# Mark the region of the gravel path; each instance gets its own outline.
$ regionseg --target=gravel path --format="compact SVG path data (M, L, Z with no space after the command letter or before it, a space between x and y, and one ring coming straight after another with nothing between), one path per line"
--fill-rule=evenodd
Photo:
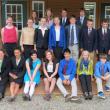
M7 100L9 99L9 97L5 97L5 99L3 99L0 103L0 110L110 110L110 97L109 97L105 100L100 99L96 96L94 97L92 101L86 101L82 98L81 97L82 101L82 102L83 103L79 104L68 102L65 103L65 101L63 97L61 96L53 96L52 100L49 102L43 100L43 96L39 95L40 96L34 96L31 102L26 102L28 101L24 102L22 99L22 96L20 96L22 95L18 96L15 102L11 103L10 104Z

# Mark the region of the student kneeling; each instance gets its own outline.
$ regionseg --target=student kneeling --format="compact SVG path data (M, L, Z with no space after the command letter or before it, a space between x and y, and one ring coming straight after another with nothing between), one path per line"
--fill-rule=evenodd
M75 61L71 58L70 57L71 52L70 51L69 49L65 49L64 54L65 59L64 57L64 59L60 61L58 73L59 75L59 77L57 81L57 85L59 89L64 96L65 97L65 101L79 101L79 98L77 96L77 86L75 77L76 71L76 66ZM68 85L67 86L71 85L72 87L72 93L70 97L69 94L66 90L64 86L64 85Z

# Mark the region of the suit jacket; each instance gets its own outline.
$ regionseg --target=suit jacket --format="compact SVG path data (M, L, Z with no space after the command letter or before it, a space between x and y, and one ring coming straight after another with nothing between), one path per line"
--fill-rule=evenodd
M82 49L87 50L90 52L91 52L97 49L97 33L96 29L92 29L91 33L90 34L89 36L88 33L88 28L83 28L81 32L81 34L80 38L81 36L80 41L80 48L84 48Z
M43 37L41 29L36 29L35 32L35 43L37 48L42 48L47 49L48 47L48 42L49 34L49 30L45 30L45 33Z
M69 19L70 18L67 18L65 23L64 27L70 24ZM60 25L64 25L62 23L62 17L60 20Z
M98 48L99 52L103 52L103 49L105 52L109 52L107 51L110 50L110 29L107 29L107 32L105 36L104 35L104 40L103 37L102 28L101 28L97 30L98 36L98 43L97 50Z
M56 46L56 35L55 26L54 25L50 28L49 37L49 47L50 49L54 49ZM63 26L61 26L60 31L60 40L58 45L59 45L60 48L61 46L64 50L66 47L66 39L65 30Z
M11 59L11 64L10 73L14 73L18 78L17 79L23 78L23 77L25 73L26 68L25 67L25 61L24 57L21 57L20 61L18 65L16 63L16 59L17 58L13 57Z
M76 23L79 27L84 28L82 27L87 27L87 18L85 16L83 23L84 24L81 24L80 17L78 17Z
M5 56L2 63L1 69L0 76L2 80L0 82L2 82L3 80L3 82L7 80L8 78L9 73L10 69L10 62L9 58Z
M71 25L69 25L65 27L66 34L66 38L67 48L69 45L70 33L70 31ZM76 34L78 42L79 44L79 37L80 33L80 29L76 24Z

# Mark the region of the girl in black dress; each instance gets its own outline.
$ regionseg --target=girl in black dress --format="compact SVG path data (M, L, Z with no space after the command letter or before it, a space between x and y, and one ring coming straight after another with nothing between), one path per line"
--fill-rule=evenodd
M23 82L23 79L25 71L25 59L24 58L21 54L21 50L18 48L17 47L14 51L14 57L11 58L11 67L9 75L10 77L10 88L11 96L9 100L10 102L14 101L18 93L20 86Z
M53 58L53 52L49 50L47 50L45 54L46 56L46 58L44 62L43 63L44 78L45 90L46 94L47 95L43 98L48 101L51 99L51 94L53 91L55 87L56 81L56 76L58 71L58 67L59 65L57 61Z

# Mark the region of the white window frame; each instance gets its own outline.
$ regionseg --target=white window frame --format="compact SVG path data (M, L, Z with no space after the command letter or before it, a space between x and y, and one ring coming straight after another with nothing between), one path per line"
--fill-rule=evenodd
M23 27L23 5L21 4L5 4L5 18L6 20L8 16L6 15L11 14L9 15L14 14L21 14L22 19L21 22L15 21L17 22L13 22L17 24L20 23L22 24L22 29ZM12 6L20 6L21 8L21 13L12 13ZM11 6L11 13L7 13L7 6ZM15 26L18 27L18 26L19 25ZM19 31L21 31L20 29ZM17 18L16 17L16 19L17 19Z
M32 1L32 10L34 10L34 4L37 3L42 3L43 5L43 18L45 14L45 1ZM36 9L36 11L37 11L37 10Z
M93 18L94 25L94 29L96 26L96 2L84 2L84 9L87 4L90 5L94 4L94 20Z
M106 13L107 9L108 10L110 11L110 10L110 6L106 6L105 7L105 18L108 18L106 17L109 16L109 20L110 19L110 15L108 15ZM109 29L110 27L110 21L109 22ZM109 9L106 8L108 8L109 7Z

